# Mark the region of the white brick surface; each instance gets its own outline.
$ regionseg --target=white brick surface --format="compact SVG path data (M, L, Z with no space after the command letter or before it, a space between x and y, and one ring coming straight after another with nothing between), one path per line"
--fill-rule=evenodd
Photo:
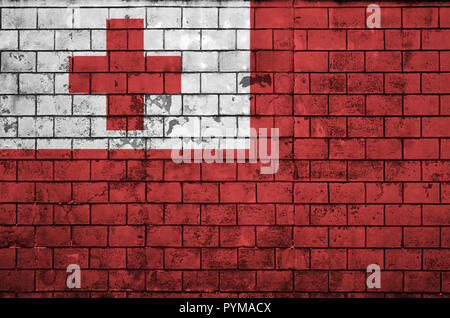
M19 117L18 124L19 129L18 130L18 137L53 137L53 117L38 117Z
M249 10L244 10L241 8L219 8L219 28L231 28L233 29L238 28L242 28L246 29L250 28L250 14Z
M0 73L0 94L18 93L17 92L18 88L17 87L17 74L7 73Z
M37 115L71 115L72 111L72 96L68 95L38 95L37 98Z
M145 30L144 33L144 49L147 50L162 50L164 46L164 37L163 30Z
M166 149L183 147L192 148L216 148L223 142L208 137L223 137L248 136L250 124L250 108L249 87L238 83L250 73L250 17L249 2L240 0L222 1L158 1L141 2L137 7L135 2L117 2L114 6L105 1L100 7L97 3L86 2L80 7L68 0L61 0L55 4L49 0L37 5L31 2L15 2L14 6L24 8L1 8L0 51L0 149ZM144 19L144 56L182 56L181 93L164 95L144 94L144 131L119 131L107 130L107 98L105 94L69 93L69 56L106 56L106 21L108 19ZM245 147L246 142L242 141L235 147Z
M112 19L122 19L126 18L131 19L145 19L146 13L146 9L142 7L143 8L111 8L110 10L110 14L109 18Z
M2 29L24 29L28 28L32 29L36 27L37 16L35 8L2 8Z
M17 115L35 115L35 96L6 95L0 97L0 116Z
M98 115L96 116L106 115L106 111L107 105L106 107L107 100L106 95L73 95L73 115L85 115L83 116L91 115Z
M54 49L54 31L50 30L21 30L20 33L20 39L19 48L22 50L50 50Z
M30 72L35 71L36 63L36 52L1 52L1 72Z
M19 75L19 83L20 93L25 94L48 94L53 93L54 77L52 73L25 73Z
M250 71L250 66L248 62L250 59L250 51L229 51L225 52L220 52L219 57L220 71L228 72L229 71L234 71L239 72L246 71Z
M200 50L200 30L167 30L165 33L165 48L171 50Z
M147 8L147 28L181 28L181 8L163 8L153 7L151 8Z
M223 93L236 93L236 74L232 73L202 73L201 76L201 89L202 93L218 93L216 94Z
M104 8L78 8L74 10L74 28L80 29L89 28L99 28L106 29L106 21L108 18L108 9Z
M250 110L248 106L250 102L250 96L245 94L246 95L220 95L220 106L219 110L220 114L227 115L249 115Z
M236 34L234 30L202 30L202 49L207 50L226 50L235 49L235 34Z
M72 28L73 24L73 8L39 8L38 11L38 29L45 29L47 28L52 29L56 29L60 28L63 29Z
M218 24L218 8L183 8L183 27L188 28L217 28Z
M184 51L182 57L183 63L183 67L182 71L187 72L198 72L207 71L209 72L218 71L218 52L189 51Z
M86 30L56 30L56 45L55 50L89 50L90 46L90 31Z
M37 72L67 72L69 65L69 57L72 56L72 52L63 51L53 51L49 52L38 52L37 61Z
M16 137L17 135L17 118L15 117L0 117L0 137Z
M183 98L183 115L218 115L218 95L184 95Z
M4 30L0 31L0 50L13 50L18 49L18 34L19 32L15 30Z

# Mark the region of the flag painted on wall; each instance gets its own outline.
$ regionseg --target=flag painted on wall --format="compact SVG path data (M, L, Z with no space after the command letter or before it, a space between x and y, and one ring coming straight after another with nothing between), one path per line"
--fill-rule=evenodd
M0 297L181 297L327 297L332 296L355 297L436 297L450 294L450 2L397 2L272 0L190 1L0 1ZM80 271L81 283L69 280L72 269ZM370 268L378 268L380 284L373 283Z

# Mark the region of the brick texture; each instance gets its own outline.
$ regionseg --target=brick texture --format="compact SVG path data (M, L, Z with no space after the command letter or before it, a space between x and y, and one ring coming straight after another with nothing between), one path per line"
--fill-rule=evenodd
M276 0L272 1L167 3L127 2L127 7L87 4L80 8L63 3L50 8L26 2L2 2L1 12L0 137L0 296L9 297L210 297L214 296L307 297L434 297L450 295L450 49L450 2L381 2L381 29L366 28L366 2ZM134 136L133 131L152 129L155 135L137 137L167 137L167 116L187 116L197 125L208 116L229 115L250 119L252 127L280 128L280 169L275 175L260 175L260 163L173 163L164 150L149 149L113 138ZM82 290L69 290L66 286L66 265L74 263L81 266ZM366 288L367 265L375 263L381 267L381 289ZM95 56L81 56L83 52L107 50L105 37L118 39L109 60ZM251 94L248 113L238 113L229 95L239 99L239 93ZM145 127L144 111L157 105L169 106L173 114L160 107L157 119ZM129 54L134 50L162 50L173 52L160 59ZM71 60L70 86L62 79ZM100 119L105 124L107 114L108 131L95 130ZM169 105L164 97L150 96L144 94L174 94ZM173 51L182 55L184 77L180 79L180 59ZM117 19L122 25L105 25L106 19ZM249 61L249 69L235 69L243 61ZM103 137L112 137L106 147L100 143ZM244 33L251 29L248 49ZM251 12L247 22L242 8Z

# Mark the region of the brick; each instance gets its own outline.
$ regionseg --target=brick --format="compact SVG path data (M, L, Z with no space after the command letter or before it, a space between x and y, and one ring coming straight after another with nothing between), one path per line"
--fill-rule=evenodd
M79 182L73 184L73 201L83 203L90 202L94 202L98 203L103 202L107 202L108 194L108 184L105 182Z
M442 71L449 71L450 69L450 53L448 52L442 52L438 53L440 54L439 58L440 64L439 69Z
M335 227L330 229L330 234L329 232L330 237L329 239L330 243L330 247L363 247L365 243L365 233L363 227Z
M421 40L420 35L420 30L385 30L386 44L386 49L391 50L416 50L420 49L420 44Z
M364 183L332 183L329 185L330 197L330 202L335 203L360 203L364 202L365 198Z
M253 226L229 226L225 227L220 227L220 246L229 247L250 246L254 246L256 238L255 229Z
M357 73L352 74L348 74L348 93L364 93L368 94L375 93L383 93L383 75L380 73L367 74Z
M404 201L408 203L439 203L439 184L435 183L408 183L404 185Z
M134 269L161 269L163 266L163 250L156 248L128 248L126 255L127 267Z
M276 254L276 264L277 268L284 269L298 269L296 270L304 269L308 269L310 261L310 253L308 249L281 248L277 248L275 252Z
M346 34L345 30L308 30L308 50L346 50Z
M295 287L293 288L297 291L304 291L311 292L309 291L320 292L328 292L328 271L296 271L294 275L294 281Z
M17 250L17 267L24 269L37 269L52 268L52 251L50 248L40 247L33 248L22 248Z
M109 271L109 288L112 290L144 290L145 288L145 272L134 270L130 270L117 270Z
M15 224L16 220L16 205L14 204L0 204L0 212L1 210L0 217L0 224Z
M386 269L397 270L416 270L421 269L421 265L422 257L420 250L412 249L400 249L402 250L395 249L391 249L386 251L386 263L385 265Z
M356 72L364 70L364 54L361 52L330 52L329 55L330 64L329 69L332 72Z
M257 198L258 202L292 202L293 198L293 192L291 183L283 182L276 182L272 183L257 183Z
M439 50L448 50L450 46L450 43L448 39L449 31L450 30L443 29L440 29L436 30L423 30L422 35L422 49L428 50L432 49Z
M184 271L183 274L183 290L188 291L193 291L212 292L218 290L219 280L219 273L215 271Z
M407 292L415 292L419 291L424 292L438 292L440 288L440 274L437 272L430 272L422 271L424 272L413 271L405 272L404 277L404 290Z
M107 226L76 226L72 228L72 238L73 246L96 246L94 247L102 246L106 246L107 242Z
M402 115L402 100L401 96L391 95L368 95L366 102L367 111L367 115L372 116L397 115Z
M165 251L165 268L170 269L200 269L200 250L192 248L166 248Z
M147 184L147 200L150 202L180 202L182 193L181 187L180 183L176 182L159 183L155 182L151 182Z
M347 251L344 249L311 249L311 269L326 269L331 270L342 269L346 269L347 265Z
M118 268L126 268L126 249L122 248L106 248L108 249L100 248L91 248L90 251L90 267L98 269L105 268L117 269Z
M36 242L37 246L53 247L58 246L69 246L71 243L71 232L70 227L66 226L41 226L36 228Z
M376 264L380 266L380 268L384 268L384 257L383 250L379 249L348 249L348 269L353 270L366 270L369 264Z
M290 227L270 226L260 226L256 228L256 242L257 246L262 247L286 247L292 245L292 231Z
M294 57L294 72L328 72L328 52L295 52Z
M371 183L366 185L367 199L367 203L401 203L402 199L402 192L403 192L401 183Z
M156 204L128 204L128 211L127 216L128 224L163 224L163 206Z
M181 226L170 226L164 225L166 226L151 226L147 227L147 246L181 246L182 242L182 230Z
M367 227L367 232L366 247L380 248L397 247L401 247L402 241L402 231L400 227Z
M89 248L71 248L73 247L68 248L64 247L65 248L56 248L53 250L54 258L54 268L66 269L69 264L78 264L82 268L89 268Z
M1 291L10 291L19 292L34 291L34 281L35 277L34 275L34 271L28 270L4 270L0 272L0 277L2 284Z
M438 28L438 8L404 8L402 12L403 14L403 28Z
M181 291L182 287L182 272L178 271L168 271L158 270L156 271L148 271L146 274L146 282L147 290L154 291Z
M293 24L293 10L290 8L259 8L255 10L255 28L292 28Z
M311 205L311 225L346 225L347 221L347 216L346 207L343 205Z
M237 250L232 248L209 248L205 249L202 249L202 268L209 269L233 269L237 268Z
M450 223L450 218L448 212L450 208L450 205L424 205L423 208L423 224L426 225L449 225Z
M255 290L256 282L256 271L220 271L220 291L251 291Z
M346 93L346 78L344 74L314 74L316 73L310 75L311 80L311 93Z
M365 104L364 97L359 95L330 95L329 103L329 107L330 115L364 115Z
M385 164L386 177L386 181L419 181L421 177L420 163L416 161L386 161Z
M342 28L346 29L357 28L365 28L365 13L364 9L360 8L330 8L329 12L330 22L330 28Z
M364 139L352 138L345 139L331 139L329 147L330 155L329 154L330 159L360 159L364 158L364 151L365 143Z
M386 52L380 51L380 52L377 51L373 52L366 52L366 58L365 62L366 67L366 71L371 72L397 72L402 70L402 56L401 52L395 51L390 51Z
M328 231L326 227L314 227L308 226L310 227L294 227L294 247L328 247Z
M367 150L366 157L369 159L401 159L401 151L402 153L401 141L398 139L368 139L366 142L366 152Z
M384 32L380 30L348 30L348 50L384 50Z
M405 227L403 235L404 239L404 243L405 247L412 248L422 248L439 247L440 238L439 235L439 229L435 227Z
M53 206L45 204L32 204L34 205L29 204L25 205L21 204L17 206L17 223L21 224L38 225L44 225L53 223L52 217L53 211Z
M360 291L364 291L366 287L365 280L365 274L360 271L331 271L329 279L329 287L330 291L339 291L337 292L348 291L355 292Z
M263 291L291 291L293 288L293 281L292 276L293 276L291 271L269 271L257 271L257 282L256 289Z
M218 227L212 226L184 226L183 231L183 246L200 247L213 247L218 246L219 242L219 237L218 239L219 232Z
M348 225L384 225L384 211L383 206L377 205L349 205L348 208Z
M346 167L345 162L341 161L312 161L311 164L311 181L319 181L321 180L326 181L341 181L346 179Z
M144 227L140 226L114 226L110 227L109 234L109 242L108 242L110 246L143 246L145 243L145 232Z
M294 25L296 29L300 29L305 28L303 29L328 28L328 14L326 8L302 8L300 9L294 9Z
M264 249L258 248L257 249L253 248L243 248L238 250L238 265L239 269L274 269L274 250L265 248Z
M412 72L421 71L427 72L428 71L432 72L433 71L438 71L439 67L439 59L438 52L418 52L415 51L411 52L403 52L403 70L407 72L412 71Z
M296 183L294 187L294 199L296 203L328 203L328 191L326 183Z
M37 16L35 8L5 8L2 12L2 28L17 29L36 28L36 22Z
M238 203L242 202L243 203L248 203L255 202L256 196L255 189L256 191L256 185L251 183L242 183L220 183L220 198L221 202L228 203L234 203L234 202Z

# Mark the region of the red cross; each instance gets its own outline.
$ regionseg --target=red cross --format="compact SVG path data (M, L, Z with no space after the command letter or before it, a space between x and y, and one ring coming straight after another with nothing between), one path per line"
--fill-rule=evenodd
M107 130L144 130L144 94L168 94L181 92L181 56L152 56L145 58L144 51L144 19L109 19L107 23L107 56L76 56L69 58L69 93L107 94Z

